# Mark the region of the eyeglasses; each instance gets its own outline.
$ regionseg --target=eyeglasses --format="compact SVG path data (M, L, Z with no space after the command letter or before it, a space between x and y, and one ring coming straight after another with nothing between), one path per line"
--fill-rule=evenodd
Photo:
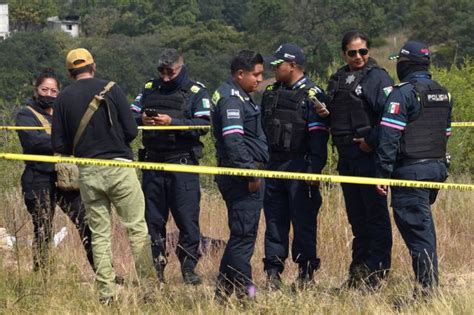
M368 54L369 50L366 48L360 48L362 49L354 50L349 50L346 52L347 56L351 57L355 57L358 52L361 56L364 56Z
M182 66L183 65L180 65L175 68L163 66L156 67L161 76L162 75L174 76L179 71Z
M59 94L59 90L54 88L43 87L39 86L41 87L38 87L38 90L42 92L42 94L47 95L57 96Z

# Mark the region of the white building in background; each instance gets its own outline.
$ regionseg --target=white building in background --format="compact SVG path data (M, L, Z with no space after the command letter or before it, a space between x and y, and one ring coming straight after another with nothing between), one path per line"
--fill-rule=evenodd
M79 16L68 16L63 19L59 19L58 15L53 17L49 17L47 20L48 26L50 29L59 30L69 33L72 37L77 37L79 36L80 26L80 20Z
M0 4L0 39L2 40L6 39L9 35L10 34L9 29L9 13L8 4Z

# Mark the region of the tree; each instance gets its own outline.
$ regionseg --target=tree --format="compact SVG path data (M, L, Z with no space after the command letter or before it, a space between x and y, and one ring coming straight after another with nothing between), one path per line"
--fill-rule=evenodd
M37 75L45 68L51 67L55 69L62 82L66 82L64 60L66 54L65 47L69 46L72 40L69 35L61 32L17 32L0 44L0 59L5 61L0 64L0 100L9 105L13 103L18 104L24 101L24 99L32 95L34 81Z
M58 8L55 0L32 0L28 1L18 0L8 0L10 15L10 26L12 30L19 31L25 31L33 29L37 29L45 25L48 17L58 15Z

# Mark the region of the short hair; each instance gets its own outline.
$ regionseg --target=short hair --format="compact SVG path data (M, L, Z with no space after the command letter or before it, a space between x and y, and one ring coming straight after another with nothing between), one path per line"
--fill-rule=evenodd
M360 38L360 39L365 41L367 45L367 48L370 48L371 43L367 35L364 33L355 29L346 32L343 36L341 43L341 48L344 53L347 49L347 46L354 40Z
M260 53L248 50L242 50L232 59L230 67L231 73L233 76L238 70L251 71L255 68L255 65L264 63L264 59Z
M53 68L46 68L42 70L42 71L38 76L35 81L35 88L37 88L47 79L51 79L55 80L57 85L58 89L60 88L60 83L58 78Z
M79 75L87 72L92 73L93 71L93 65L95 64L89 64L82 67L74 69L68 69L69 73L70 74L72 78L76 78Z
M166 49L160 54L158 63L158 67L163 66L172 66L182 58L182 53L176 49L172 48L168 49Z

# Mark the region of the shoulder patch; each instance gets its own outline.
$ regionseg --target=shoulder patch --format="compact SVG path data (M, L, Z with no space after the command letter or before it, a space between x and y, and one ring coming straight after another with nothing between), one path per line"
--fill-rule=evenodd
M387 98L392 91L393 89L393 86L388 86L384 88L383 89L384 93Z
M213 94L212 99L212 103L216 105L217 105L217 104L221 97L220 93L217 91L216 90Z
M210 103L209 99L205 98L202 99L202 104L203 108L208 109L210 108Z
M200 91L200 87L196 86L198 85L193 85L190 89L191 92L194 93L198 93Z
M400 112L400 103L396 102L390 102L389 107L388 105L387 111L388 113L398 115Z
M148 81L145 85L145 87L143 88L147 89L151 89L153 86L153 81Z
M275 85L271 84L267 86L266 89L268 91L272 91L274 88L274 86Z

